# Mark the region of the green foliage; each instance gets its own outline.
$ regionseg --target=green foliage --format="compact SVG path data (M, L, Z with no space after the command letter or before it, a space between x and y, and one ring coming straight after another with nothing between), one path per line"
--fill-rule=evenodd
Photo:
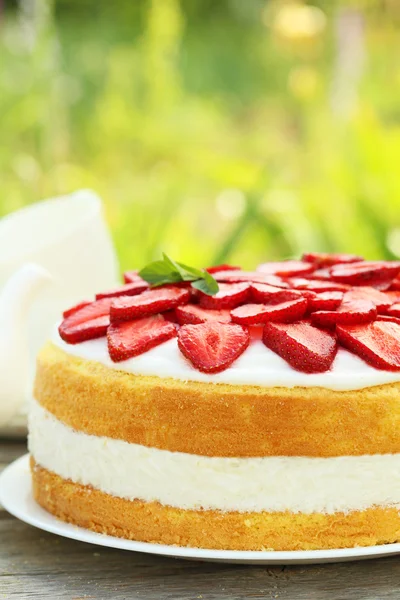
M59 2L56 10L44 0L36 3L35 19L23 11L6 14L0 29L0 177L1 183L0 216L44 197L91 186L104 198L106 213L124 269L137 267L158 257L163 251L190 264L201 265L227 261L249 267L262 260L298 255L303 249L352 252L372 258L400 256L400 135L398 39L398 10L393 2L383 10L371 9L370 2L317 2L327 23L319 32L317 26L322 13L309 14L310 30L299 30L297 20L280 0L223 3L214 15L212 3L152 0L116 5L86 3ZM346 40L356 25L348 19L348 4L359 17L359 55ZM342 37L338 43L333 32L342 26Z

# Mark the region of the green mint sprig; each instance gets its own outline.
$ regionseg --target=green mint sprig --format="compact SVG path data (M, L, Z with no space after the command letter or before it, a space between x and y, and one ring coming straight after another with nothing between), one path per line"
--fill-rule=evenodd
M179 262L175 262L163 253L163 259L156 261L150 263L140 270L138 274L153 287L185 281L190 281L192 287L199 290L208 295L215 295L219 290L218 284L211 274L203 269L198 269L191 267Z

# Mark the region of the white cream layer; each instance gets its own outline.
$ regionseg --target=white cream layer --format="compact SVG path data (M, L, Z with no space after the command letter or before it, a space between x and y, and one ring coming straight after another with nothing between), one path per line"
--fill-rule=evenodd
M256 385L272 387L322 387L338 391L360 389L367 387L400 381L400 373L375 369L356 356L340 348L330 371L316 374L309 374L296 371L284 360L265 346L261 340L252 340L248 348L231 367L220 373L212 375L199 372L185 358L178 349L176 337L141 355L119 363L112 362L108 353L106 337L73 345L63 342L55 328L52 338L53 343L67 353L84 359L98 362L108 367L139 375L148 375L185 380L243 385Z
M206 457L156 449L109 438L93 436L78 432L63 424L36 402L32 400L29 419L29 449L38 464L62 477L84 485L90 485L106 493L131 500L158 501L162 504L187 509L215 509L223 511L286 511L308 513L316 512L329 513L364 509L373 506L400 506L400 454L328 458L279 457L251 458L234 458Z

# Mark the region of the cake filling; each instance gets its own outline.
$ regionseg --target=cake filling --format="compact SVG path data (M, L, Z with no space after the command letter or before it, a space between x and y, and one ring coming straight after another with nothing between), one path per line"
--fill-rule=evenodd
M284 457L244 458L228 458L200 456L151 448L105 437L100 437L76 431L65 425L33 400L31 404L29 429L29 449L37 464L65 479L95 488L108 494L130 500L157 501L164 505L187 509L212 509L227 512L257 512L332 513L366 509L373 506L397 507L400 496L400 454L349 456L326 458Z

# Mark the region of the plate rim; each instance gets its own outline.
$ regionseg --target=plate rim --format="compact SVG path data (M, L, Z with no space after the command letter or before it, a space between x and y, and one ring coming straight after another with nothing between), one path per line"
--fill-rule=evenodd
M0 502L5 510L20 520L39 529L64 537L100 546L184 559L250 563L279 564L316 564L320 562L336 562L376 558L400 554L400 543L396 543L373 546L337 549L315 550L277 551L270 550L262 551L249 551L206 549L157 544L126 539L94 532L75 525L63 522L40 507L33 498L29 468L29 452L9 464L0 475ZM15 489L19 486L25 487L25 496L19 499ZM24 506L28 502L34 503L31 511Z

